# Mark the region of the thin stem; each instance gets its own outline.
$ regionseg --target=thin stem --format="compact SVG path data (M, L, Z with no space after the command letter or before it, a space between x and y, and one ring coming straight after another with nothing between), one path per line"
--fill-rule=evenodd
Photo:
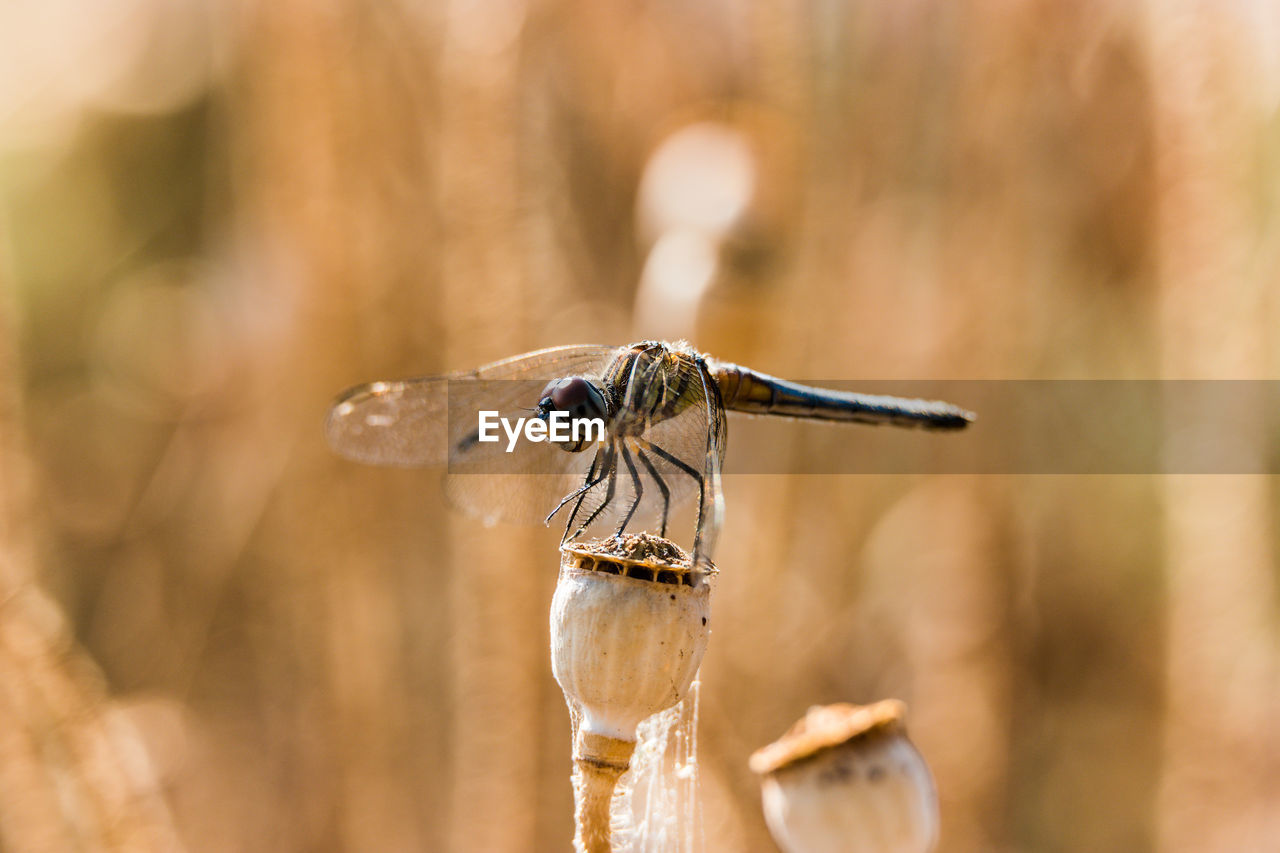
M575 849L581 853L611 853L611 844L610 806L614 790L624 769L608 766L602 766L580 760L576 764L578 772L575 787L575 818L576 826Z
M628 768L635 743L597 735L580 732L575 750L575 850L579 853L611 853L611 825L610 808L615 788L621 776Z

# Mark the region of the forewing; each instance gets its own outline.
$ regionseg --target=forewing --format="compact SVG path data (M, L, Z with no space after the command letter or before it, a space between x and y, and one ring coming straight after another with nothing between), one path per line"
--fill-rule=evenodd
M453 446L444 482L446 497L452 505L490 524L500 522L523 524L541 523L563 498L581 485L594 453L594 446L577 453L569 452L550 442L531 442L522 437L512 445L507 434L500 430L499 442L477 442L469 435ZM528 410L518 406L501 411L511 424L518 418L530 416Z
M466 424L457 414L464 409L508 411L537 404L528 402L521 380L534 383L570 375L591 375L600 371L617 349L603 346L567 346L538 350L471 370L446 375L366 384L345 391L332 405L326 423L326 436L331 447L344 457L371 464L409 466L443 465L450 460L450 447L466 437ZM454 395L452 411L456 424L450 425L450 395Z
M399 381L375 382L353 388L343 393L330 409L326 423L326 437L331 447L343 457L370 464L412 466L443 464L447 454L448 377L423 377Z

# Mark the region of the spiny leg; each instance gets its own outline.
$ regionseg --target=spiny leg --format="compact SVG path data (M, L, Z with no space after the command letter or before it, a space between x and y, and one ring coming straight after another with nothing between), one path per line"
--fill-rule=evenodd
M561 500L557 506L547 516L543 523L549 524L550 520L567 504L575 499L580 497L591 488L603 479L603 475L597 476L597 470L601 462L602 450L597 449L590 468L585 477L582 485Z
M617 466L614 458L615 452L614 445L610 444L604 465L608 472L608 483L604 499L592 512L586 520L581 524L570 538L575 539L586 531L605 508L612 502L615 492L617 480ZM576 509L573 515L577 515Z
M565 529L562 539L562 545L571 538L570 531L581 509L583 501L590 490L600 483L612 468L612 444L597 450L589 476L589 480L576 493L576 502L567 520Z
M669 512L670 500L670 489L650 459L638 445L635 453L656 484L663 498L663 507L660 536L665 538Z
M703 513L703 506L705 498L705 481L703 475L687 463L655 444L641 440L638 440L645 448L667 462L676 467L691 477L698 483L699 493L699 501L695 539L695 545L699 544Z
M617 529L616 534L621 535L637 510L642 498L643 490L642 483L628 447L624 439L621 445L621 451L622 457L630 473L635 492L634 498L628 511Z

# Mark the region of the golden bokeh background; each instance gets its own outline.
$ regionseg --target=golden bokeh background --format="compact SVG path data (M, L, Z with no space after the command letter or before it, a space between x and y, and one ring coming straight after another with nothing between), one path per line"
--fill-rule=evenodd
M540 346L687 337L702 351L794 379L1269 379L1279 368L1280 14L1264 2L1084 2L473 2L54 0L0 8L0 774L0 850L375 851L566 850L572 835L568 716L548 666L547 615L557 567L556 531L489 528L447 512L433 472L364 468L330 454L320 428L331 397L353 382L465 368ZM1280 631L1274 479L1266 476L731 476L697 733L707 850L772 850L746 758L816 703L899 697L940 788L943 851L1260 851L1280 848ZM1260 428L1249 448L1266 471L1277 442Z

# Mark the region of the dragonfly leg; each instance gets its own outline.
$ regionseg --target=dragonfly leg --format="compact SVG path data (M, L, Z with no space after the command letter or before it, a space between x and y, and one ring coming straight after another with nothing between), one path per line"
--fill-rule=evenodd
M585 477L582 485L568 495L564 497L546 518L543 523L549 524L552 518L569 503L576 499L579 499L589 490L602 481L604 477L603 473L597 475L597 471L600 466L602 451L597 450L589 470Z
M699 503L696 529L700 536L705 498L705 480L702 474L690 465L657 445L650 442L644 442L641 439L643 447L687 474L698 483L699 493Z
M642 448L637 446L636 455L656 484L663 498L663 511L660 532L660 536L665 538L669 512L670 500L670 488Z
M597 451L586 484L576 492L577 499L567 521L561 544L578 535L574 533L572 538L570 532L586 497L590 490L603 481L607 471L612 470L612 444Z
M602 512L613 500L615 493L617 481L617 469L614 457L615 453L615 446L611 444L607 452L607 456L604 466L608 473L608 482L605 496L603 500L591 513L588 517L576 530L570 538L575 539L584 533Z
M642 499L643 489L642 483L629 449L624 441L621 445L621 454L630 474L635 492L633 500L628 511L617 529L616 534L621 535L637 510Z

